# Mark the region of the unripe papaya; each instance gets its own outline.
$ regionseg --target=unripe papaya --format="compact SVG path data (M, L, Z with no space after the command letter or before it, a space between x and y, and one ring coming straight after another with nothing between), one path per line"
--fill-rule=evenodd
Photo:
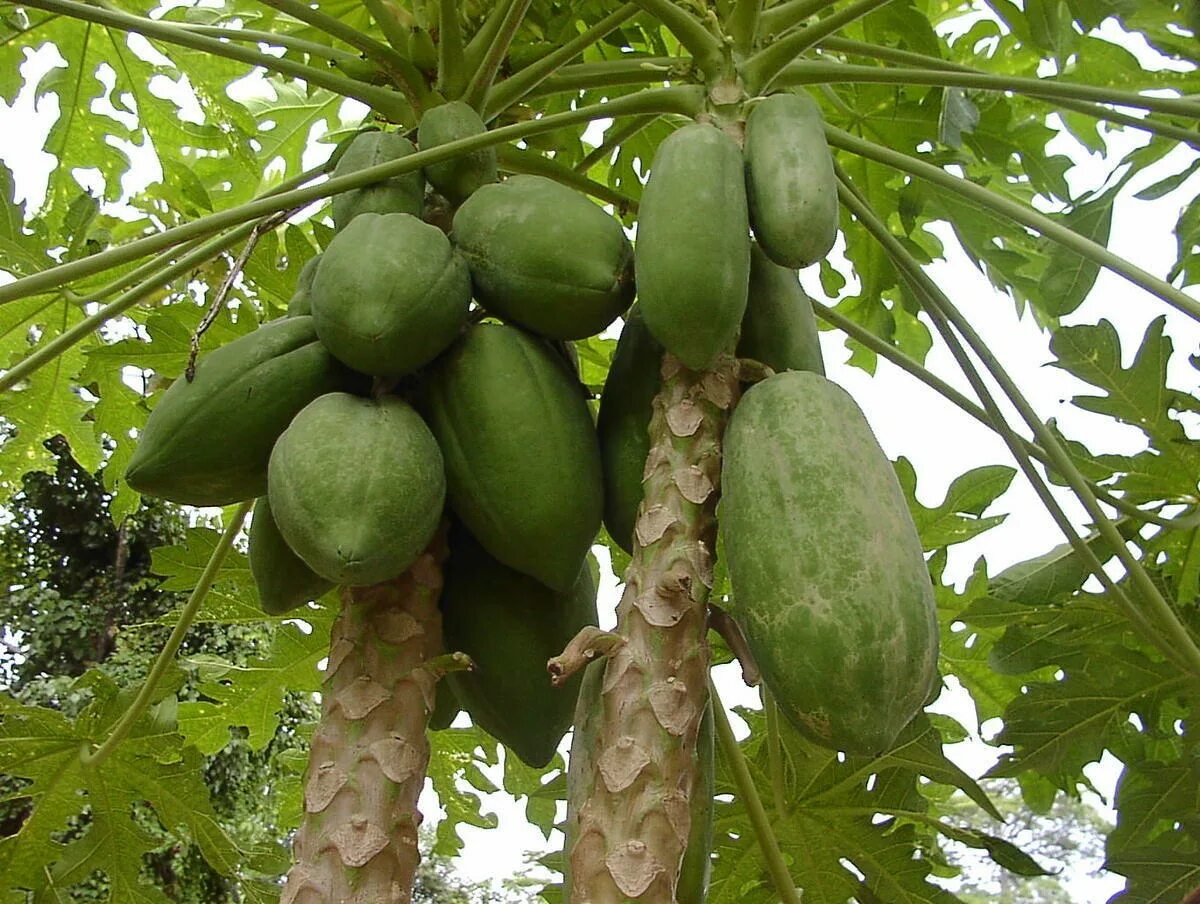
M316 271L322 255L317 254L304 264L298 277L296 289L288 303L287 316L297 316L312 315L312 286Z
M766 98L752 109L747 119L744 147L746 180L753 231L768 256L778 264L795 269L805 267L827 256L835 241L838 223L837 184L819 107L807 93L781 93Z
M256 500L248 535L248 550L249 566L257 588L261 608L269 615L281 615L320 597L335 585L314 573L293 551L280 533L270 509L268 496L263 496Z
M335 228L340 230L346 227L353 218L362 213L407 213L420 218L423 210L425 182L423 173L418 169L358 189L342 192L333 197L332 211ZM334 177L346 175L370 167L402 158L416 152L414 145L400 134L372 131L357 135L337 163L332 173Z
M715 793L715 753L712 703L709 699L700 724L696 744L694 781L689 796L690 829L681 865L675 897L676 904L705 904L711 870L711 856L713 837L713 801ZM569 763L567 813L564 828L564 900L572 898L572 875L570 867L570 853L578 836L578 812L581 802L589 797L587 785L590 776L594 775L593 760L599 741L598 735L603 714L601 695L606 662L600 659L586 667L576 706Z
M448 346L466 324L472 292L467 267L442 231L408 214L362 214L358 216L332 239L323 255L313 285L313 316L318 336L334 356L359 372L390 378L402 376L428 363Z
M654 399L661 385L662 348L650 334L641 315L640 305L634 305L627 317L611 362L601 398L597 423L604 474L604 523L611 537L627 552L631 553L637 509L642 499L644 468L650 447L648 428Z
M487 310L543 335L554 339L580 339L600 332L632 304L634 293L632 248L619 223L600 207L573 190L542 176L516 175L499 184L482 186L460 207L454 217L452 238L470 266L476 298Z
M775 265L756 244L752 249L749 297L737 349L738 357L752 359L769 366L775 371L802 370L824 375L825 371L816 321L811 302L801 285L794 269Z
M424 410L445 457L448 495L453 511L493 557L561 592L571 588L600 525L603 497L599 447L587 402L561 360L544 342L512 326L484 323L474 325L428 372Z
M426 177L436 190L453 203L460 204L482 185L498 182L498 166L495 146L470 152L440 163L430 165L425 168ZM418 142L421 149L426 150L455 141L486 133L486 126L479 114L469 105L461 101L453 101L429 109L422 117L418 129Z
M475 670L450 672L445 679L474 722L498 739L528 764L540 769L551 760L571 721L580 682L579 675L561 687L552 687L546 667L547 660L559 654L581 627L597 624L596 587L589 561L584 562L569 590L554 592L532 578L496 562L464 529L451 532L449 555L445 565L445 582L440 601L446 650L468 653L475 665Z
M297 412L320 394L357 387L362 380L336 361L318 340L311 316L274 320L200 358L192 382L180 377L168 388L148 418L125 474L129 486L141 493L197 506L224 505L255 498L266 493L268 461L273 444Z
M444 470L438 445L416 411L399 398L365 399L343 393L330 393L306 406L279 438L271 454L269 472L269 502L282 537L315 573L338 584L367 585L394 578L406 570L430 542L441 517L445 494Z
M635 258L639 302L647 327L660 343L690 369L708 369L721 352L732 352L747 300L750 260L749 222L741 152L734 140L715 126L697 123L680 128L661 143L654 157L649 178L640 203Z
M937 665L938 632L933 591L920 540L895 473L859 408L843 389L817 374L793 371L772 376L746 391L726 430L722 479L721 526L733 591L734 611L766 683L785 714L801 732L819 744L850 753L876 755L888 749L904 726L920 711Z

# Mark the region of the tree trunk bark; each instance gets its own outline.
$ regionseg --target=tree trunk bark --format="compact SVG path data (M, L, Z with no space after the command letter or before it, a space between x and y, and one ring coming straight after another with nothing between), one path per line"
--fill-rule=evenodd
M416 806L430 758L425 726L433 707L437 677L422 666L442 651L442 631L437 602L442 588L445 539L442 531L406 574L380 585L342 589L343 608L331 632L330 652L322 694L322 716L311 745L304 795L305 815L294 842L294 860L281 897L281 904L409 904L418 860L417 837L421 816Z
M571 886L567 891L571 904L618 904L635 899L643 904L673 904L682 856L689 836L689 798L694 780L696 739L706 704L710 654L706 638L706 607L711 588L716 535L715 511L720 479L720 440L730 411L739 393L735 359L724 355L711 372L691 372L669 354L663 359L663 385L655 400L650 427L651 449L645 466L644 495L636 523L635 546L618 609L617 633L626 641L609 655L604 672L596 747L571 793L575 819L573 845L568 853Z

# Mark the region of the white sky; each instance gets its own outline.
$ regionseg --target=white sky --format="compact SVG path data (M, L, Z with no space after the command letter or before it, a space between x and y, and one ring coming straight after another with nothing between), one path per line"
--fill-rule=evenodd
M843 363L847 357L840 335L827 331L822 337L829 376L854 394L890 457L904 456L914 463L919 479L918 496L926 506L940 503L951 480L973 467L990 464L1013 464L1001 439L914 379L881 359L874 379ZM1071 407L1070 396L1090 390L1058 368L1049 367L1048 339L1029 316L1017 319L1012 302L994 291L958 248L948 227L938 229L950 259L931 266L930 273L997 353L1043 419L1054 417L1068 436L1085 440L1092 450L1129 452L1142 447L1140 433ZM1186 354L1200 347L1200 325L1112 273L1103 270L1089 299L1063 322L1074 324L1109 319L1120 333L1127 365L1151 319L1163 313L1176 350L1168 378L1174 389L1200 394L1200 376L1186 361ZM1129 184L1115 208L1111 249L1154 274L1166 275L1176 245L1172 229L1183 206L1200 190L1200 176L1195 176L1173 193L1152 203L1134 200L1131 194L1165 175L1181 170L1195 154L1179 149ZM1008 514L1004 524L951 550L949 575L961 583L978 557L985 556L992 575L1012 563L1044 552L1064 540L1021 474L987 514ZM522 808L502 793L485 797L485 806L501 818L500 830L460 829L467 850L459 865L465 875L478 879L511 874L528 851L553 850L562 844L557 832L546 845L539 831L525 822ZM57 116L57 103L51 98L36 106L25 91L11 108L0 103L0 157L15 173L18 195L38 205L54 160L39 151L47 131ZM1069 154L1077 163L1068 175L1073 191L1093 187L1107 174L1108 162L1090 156L1069 138L1060 137L1049 150ZM995 760L998 751L974 739L946 750L972 775L979 776ZM757 693L743 685L736 665L718 668L716 679L726 704L757 706ZM1070 878L1071 893L1080 901L1104 900L1121 886L1116 876L1095 880L1078 874ZM973 398L949 354L937 344L925 364ZM951 714L978 733L964 694L946 692L933 708ZM1110 798L1119 765L1106 755L1106 761L1088 770L1099 792ZM611 576L601 588L601 626L611 627L618 589ZM1145 141L1144 136L1131 132L1109 136L1110 161ZM130 192L160 176L155 165L148 160L124 186ZM812 296L825 302L814 267L801 276ZM27 64L26 74L52 64L56 53L48 50ZM1060 501L1081 527L1084 522L1080 508L1060 491ZM427 792L421 804L428 820L437 819L436 799ZM307 166L329 150L315 147Z

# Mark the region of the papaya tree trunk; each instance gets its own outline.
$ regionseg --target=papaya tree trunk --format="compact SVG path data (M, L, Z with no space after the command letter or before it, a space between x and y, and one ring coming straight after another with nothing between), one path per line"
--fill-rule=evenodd
M647 904L674 904L681 861L689 834L689 798L694 779L696 740L706 704L710 654L706 638L706 609L712 583L716 533L715 509L719 491L721 435L739 390L733 357L723 356L709 373L687 370L670 354L663 357L663 385L655 400L649 428L651 443L636 526L632 561L626 573L616 632L625 641L609 654L605 667L595 748L570 793L578 803L569 862L571 904L617 904L634 899Z
M426 729L438 677L422 665L441 653L442 635L438 601L443 582L444 536L442 532L407 572L391 581L372 586L342 589L342 610L332 629L328 663L322 693L322 715L311 745L304 790L304 818L293 845L294 862L281 897L281 904L409 904L418 860L417 836L421 816L416 806L430 760Z

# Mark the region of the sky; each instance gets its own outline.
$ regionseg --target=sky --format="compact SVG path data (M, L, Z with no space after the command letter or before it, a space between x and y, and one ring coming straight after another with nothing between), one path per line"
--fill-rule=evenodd
M908 457L919 475L918 496L923 505L937 505L953 478L977 466L1014 463L1000 438L901 370L881 359L874 379L845 363L848 353L839 334L827 331L821 336L829 378L846 388L863 409L889 458ZM1138 432L1073 407L1068 400L1089 388L1058 368L1050 367L1048 339L1029 314L1019 317L1011 300L993 290L958 247L948 226L934 227L945 244L948 260L931 265L929 273L976 327L1026 394L1043 420L1054 417L1067 435L1086 439L1093 451L1134 452L1144 445ZM1103 270L1087 302L1063 321L1068 324L1111 321L1119 333L1128 365L1150 320L1164 314L1176 351L1167 377L1171 387L1200 395L1200 372L1188 365L1185 354L1200 347L1200 325L1114 274ZM1183 205L1200 190L1200 176L1195 176L1170 194L1151 203L1131 198L1140 188L1187 165L1193 152L1178 150L1132 181L1116 204L1111 249L1149 271L1164 276L1173 259L1175 241L1171 230ZM981 556L992 574L1063 542L1063 537L1020 474L986 514L1005 514L1004 524L951 549L948 575L961 585ZM554 850L562 841L556 832L547 845L539 831L525 822L522 807L502 793L485 797L485 806L501 818L501 830L460 829L467 846L459 868L473 879L509 875L528 851ZM35 105L27 91L10 108L0 102L0 158L14 171L18 194L37 206L53 159L38 150L58 111L53 97ZM995 733L997 725L977 726L965 694L951 686L931 709L952 715L972 731L972 739L946 749L971 775L979 776L1001 752L979 740ZM1067 176L1074 191L1093 188L1109 166L1063 135L1052 148L1077 161ZM736 665L717 668L715 679L726 704L757 706L757 692L744 686ZM1071 876L1070 889L1078 901L1104 900L1121 886L1118 878ZM940 344L930 353L926 366L973 398L972 391ZM1119 765L1108 756L1088 772L1101 796L1110 800ZM619 588L606 566L599 601L602 627L611 627ZM1135 132L1109 136L1110 161L1146 140ZM125 189L132 191L160 176L152 160L144 158ZM823 295L814 266L800 275L807 290L819 302L836 302ZM1085 524L1080 507L1060 490L1059 499L1079 527ZM430 822L438 817L436 798L427 791L421 806ZM54 51L39 53L26 67L53 66ZM306 166L328 153L328 146L314 146ZM161 91L186 91L163 80ZM842 264L840 237L833 259ZM1102 799L1092 800L1105 813Z

